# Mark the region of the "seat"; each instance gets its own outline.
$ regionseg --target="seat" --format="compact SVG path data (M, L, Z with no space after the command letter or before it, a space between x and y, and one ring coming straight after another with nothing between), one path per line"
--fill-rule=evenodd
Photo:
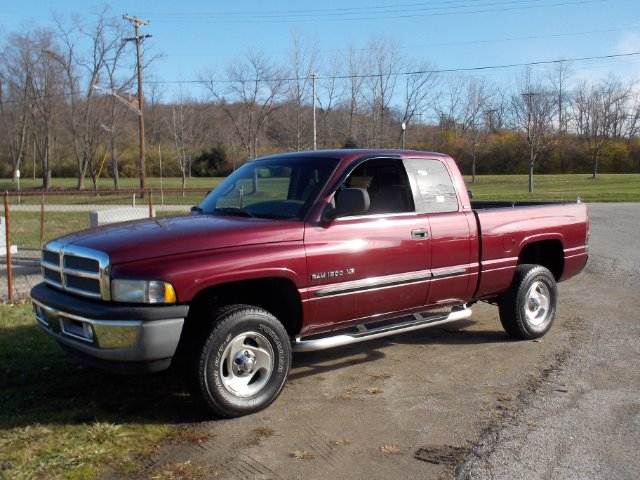
M369 210L370 213L397 213L406 212L408 209L405 189L403 185L388 185L380 188L375 197L371 198L371 204Z

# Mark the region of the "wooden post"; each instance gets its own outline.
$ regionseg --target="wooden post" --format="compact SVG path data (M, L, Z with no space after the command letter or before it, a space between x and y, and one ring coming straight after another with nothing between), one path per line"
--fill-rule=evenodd
M4 199L5 218L6 226L6 238L7 260L7 274L8 296L8 300L9 304L13 304L12 270L11 248L10 233L9 203L9 192L5 190Z
M46 195L42 194L41 199L40 220L40 249L42 249L44 241L44 210L45 196Z

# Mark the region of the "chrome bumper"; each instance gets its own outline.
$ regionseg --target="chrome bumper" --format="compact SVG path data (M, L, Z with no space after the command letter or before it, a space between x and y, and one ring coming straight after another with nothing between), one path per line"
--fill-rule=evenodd
M33 308L35 316L40 325L51 332L73 340L78 340L99 349L125 349L135 347L138 343L142 328L142 322L137 320L127 321L115 321L90 319L68 313L49 307L33 299Z
M157 371L168 367L176 351L188 310L188 306L150 307L115 305L108 302L96 302L74 298L67 293L54 291L46 287L37 286L32 291L33 309L39 326L62 346L64 350L73 355L104 369L125 373L136 373L144 371ZM153 365L153 368L143 368L143 364Z

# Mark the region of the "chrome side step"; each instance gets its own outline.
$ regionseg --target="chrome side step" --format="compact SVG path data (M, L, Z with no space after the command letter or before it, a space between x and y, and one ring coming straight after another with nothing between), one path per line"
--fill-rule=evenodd
M471 309L465 307L457 307L449 313L437 314L431 315L418 313L408 317L410 320L389 324L379 327L369 328L365 325L357 325L357 332L349 333L341 333L331 336L324 336L320 338L310 338L305 340L298 338L292 343L292 350L295 352L309 352L343 346L383 337L439 325L451 322L471 318Z

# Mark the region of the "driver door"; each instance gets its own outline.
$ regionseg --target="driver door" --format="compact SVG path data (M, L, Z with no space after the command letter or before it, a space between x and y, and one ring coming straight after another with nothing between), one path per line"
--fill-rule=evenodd
M428 297L431 274L430 269L431 250L428 216L416 214L410 187L402 161L395 159L370 159L361 164L350 174L341 187L364 190L370 204L361 211L327 222L305 225L305 244L308 272L308 298L306 314L311 330L326 329L331 326L341 327L356 323L366 323L396 316L401 312L412 312L424 306ZM336 210L340 208L340 190L335 194Z

